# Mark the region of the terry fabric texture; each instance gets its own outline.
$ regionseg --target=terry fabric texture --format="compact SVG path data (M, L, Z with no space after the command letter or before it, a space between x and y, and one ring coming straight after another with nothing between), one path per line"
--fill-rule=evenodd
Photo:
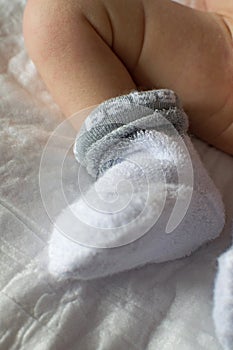
M233 347L233 244L231 248L230 248L218 258L218 272L215 280L214 289L214 300L213 317L216 329L216 332L224 349L231 350Z
M213 316L215 324L217 334L224 349L231 350L233 346L233 246L218 258L218 271L217 276L215 281L214 296L214 303Z
M77 159L87 170L92 176L96 177L105 170L113 165L111 161L116 161L114 153L118 152L118 145L122 139L126 140L135 136L136 138L138 132L142 135L149 132L149 130L154 130L169 133L174 136L175 132L174 127L181 136L187 131L188 125L188 119L183 111L179 100L177 96L172 90L155 90L143 92L134 91L125 95L110 99L102 103L86 118L76 139L74 147L74 153ZM109 151L113 154L108 154L110 161L102 160ZM100 162L105 164L101 166Z
M224 210L221 197L195 151L187 134L188 120L175 93L170 90L153 90L151 91L133 91L129 94L110 99L102 103L87 117L74 145L74 152L78 160L96 180L87 192L63 211L56 220L49 247L49 271L59 278L74 278L88 279L104 276L137 267L149 262L162 262L175 259L189 255L202 244L217 237L222 230L225 222ZM179 213L185 216L170 234L166 233L166 227L175 201L180 202ZM118 199L122 204L114 211L114 204L110 199L114 200L116 187L123 180L129 181L117 191ZM79 243L80 237L94 247L86 247ZM106 199L105 206L99 206L98 196ZM95 243L99 234L98 247L114 247L114 249L104 249L96 248ZM193 172L193 183L189 182L191 168ZM185 208L184 204L190 195L190 201ZM77 244L68 237L77 238ZM163 203L165 197L169 198ZM131 244L125 244L132 240Z
M33 64L28 58L24 48L22 34L22 13L26 0L0 0L0 197L0 350L92 350L101 349L116 350L121 349L136 350L222 350L213 322L212 312L215 301L212 296L215 277L218 270L217 258L231 245L231 237L233 210L232 194L233 170L233 158L211 147L192 136L192 141L211 177L220 190L226 209L226 224L222 233L218 238L204 245L190 256L168 262L149 265L103 278L89 281L57 280L48 272L48 244L51 233L51 223L41 199L38 173L43 150L55 127L62 122L63 117L42 83ZM54 162L49 165L45 172L44 177L48 184L47 192L50 205L56 216L63 208L59 206L58 188L55 180L57 175L56 158L63 150L64 138L61 136L54 152ZM65 181L70 194L74 193L78 165L71 151L67 156L68 163ZM231 344L225 345L225 349L229 350ZM220 340L223 341L224 331Z

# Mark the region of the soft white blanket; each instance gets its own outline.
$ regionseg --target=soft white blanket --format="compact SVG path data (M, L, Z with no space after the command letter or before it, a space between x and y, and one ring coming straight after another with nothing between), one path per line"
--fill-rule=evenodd
M231 187L233 179L233 159L198 140L193 140L203 161L223 196L227 213L227 222L224 230L220 237L211 243L207 244L189 257L166 263L152 264L139 269L92 281L73 281L59 282L48 273L47 243L51 232L51 222L43 206L40 194L38 173L42 151L52 131L62 121L62 116L38 76L24 49L21 27L24 0L0 0L0 175L0 324L0 350L49 350L101 350L136 349L145 350L220 350L221 347L216 337L212 318L213 300L213 287L216 270L217 257L231 244L231 229L233 210ZM55 217L59 212L56 183L48 190L51 210ZM71 194L74 184L70 180L75 168L71 164L65 180ZM45 174L49 181L54 175L52 163Z

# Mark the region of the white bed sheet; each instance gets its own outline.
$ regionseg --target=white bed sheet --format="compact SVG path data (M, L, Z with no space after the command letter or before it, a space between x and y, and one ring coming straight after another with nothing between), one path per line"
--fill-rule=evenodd
M228 156L198 140L193 140L211 176L222 193L227 213L227 222L224 230L219 238L207 244L189 257L171 262L148 265L142 268L93 281L72 281L58 282L47 272L47 243L49 238L51 223L41 201L38 176L41 154L48 138L53 130L62 121L62 116L38 76L24 49L21 28L22 14L25 0L0 0L0 193L0 350L65 350L116 350L120 349L161 350L220 350L221 348L216 338L212 317L213 297L213 285L216 272L217 257L230 245L231 239L233 208L232 194L233 172L233 158ZM51 205L56 209L56 189L51 185ZM48 181L55 175L51 167L47 173ZM73 169L67 175L67 184L69 180Z

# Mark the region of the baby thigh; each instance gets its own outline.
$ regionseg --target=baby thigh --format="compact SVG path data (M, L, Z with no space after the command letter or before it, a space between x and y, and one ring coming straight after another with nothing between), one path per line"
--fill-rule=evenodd
M221 112L229 98L229 91L233 91L232 86L232 45L225 27L217 15L195 10L168 0L29 0L24 15L24 33L26 46L44 81L64 113L68 116L83 108L97 104L109 98L126 93L138 86L144 89L169 88L176 91L189 115L191 130L198 136L210 143L215 144L216 137L226 129L226 125L229 121L229 114L221 117ZM218 121L211 119L214 114Z
M113 41L110 17L102 1L91 0L29 0L25 9L23 27L26 47L31 58L34 62L42 78L56 101L67 117L79 110L99 103L109 98L126 93L136 87L134 82L122 60L114 52L111 46Z
M145 89L164 88L172 89L178 94L189 117L190 129L195 135L228 153L233 154L233 78L233 57L232 40L227 27L221 16L217 13L200 11L169 0L143 0L139 1L127 0L104 0L105 7L110 15L114 39L111 46L113 50L125 65L136 85L141 86Z

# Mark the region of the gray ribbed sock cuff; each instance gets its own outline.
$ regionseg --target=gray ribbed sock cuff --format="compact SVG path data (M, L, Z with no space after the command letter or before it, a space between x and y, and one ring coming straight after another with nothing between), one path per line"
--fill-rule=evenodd
M175 92L171 90L162 89L158 90L140 91L134 90L128 94L109 99L102 103L89 114L82 126L76 138L74 146L74 153L76 158L87 170L93 177L98 177L99 174L103 172L103 166L101 170L101 160L108 150L114 147L115 153L117 153L117 146L123 139L129 139L150 130L154 130L174 134L174 127L181 136L188 131L188 119ZM117 154L115 159L110 159L104 166L104 170L110 167L117 162Z

